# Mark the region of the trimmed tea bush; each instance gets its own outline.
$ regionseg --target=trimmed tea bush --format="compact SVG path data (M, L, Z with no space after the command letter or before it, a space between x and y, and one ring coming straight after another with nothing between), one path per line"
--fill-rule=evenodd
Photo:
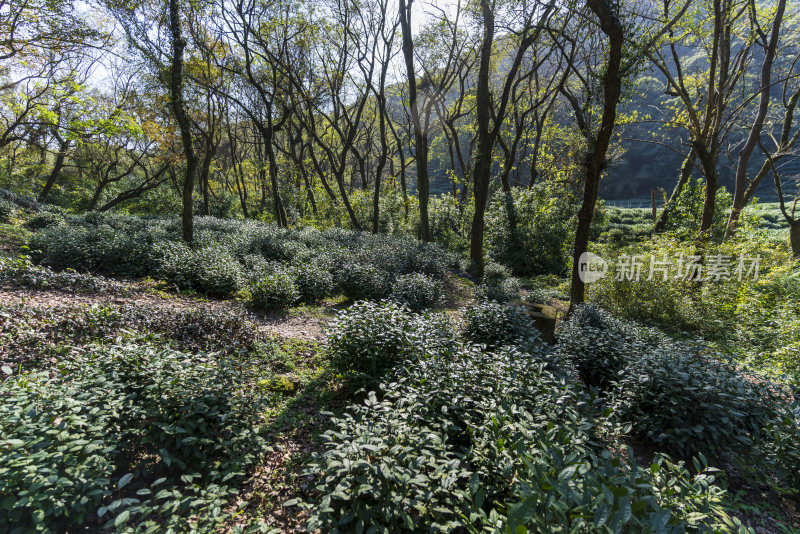
M275 312L283 311L296 303L300 297L300 295L295 284L295 280L288 272L276 272L278 273L265 275L260 279L250 285L250 305L255 308Z
M413 356L414 340L414 332L413 317L404 306L388 301L377 303L369 301L362 301L337 314L334 326L328 333L328 350L334 365L345 372L363 376L368 379L380 378L383 372L404 360Z
M581 531L684 532L687 527L708 528L721 514L717 504L723 492L713 484L713 474L702 469L695 479L684 469L659 459L646 471L613 456L590 439L593 423L582 411L582 395L549 370L539 357L510 350L487 353L473 347L454 356L420 359L396 368L382 385L383 400L371 394L363 404L349 407L345 416L333 420L333 429L324 434L325 453L315 454L308 470L314 481L310 502L294 502L311 512L307 529L328 532L360 532L368 528L375 532L443 532L474 531L546 532L554 525L571 525Z
M343 271L342 277L341 288L345 296L353 300L361 300L365 299L374 300L379 300L387 297L391 294L392 284L391 275L371 264L358 264L354 263L346 266Z
M535 340L540 338L539 333L527 315L517 308L491 301L490 302L482 301L461 309L465 322L463 334L467 341L472 343L494 347L511 344L519 344L526 340Z
M331 295L334 285L333 277L330 272L319 265L315 263L307 263L296 266L292 269L295 279L301 302L310 303L315 303Z
M504 266L497 263L489 262L484 269L483 283L477 290L477 297L480 299L490 300L498 302L506 302L510 300L519 299L521 296L521 285L517 279L512 277L509 269Z
M10 376L0 383L0 433L0 501L4 510L0 517L0 530L9 531L20 526L44 532L83 530L98 519L106 530L121 530L134 523L139 531L184 530L191 517L192 528L202 531L217 531L228 515L223 511L236 493L247 468L255 463L264 445L258 430L265 404L255 388L240 387L254 379L240 366L208 354L189 355L150 346L124 345L88 351L64 367L63 372Z
M16 212L16 206L9 201L0 198L0 223L8 223L15 214Z
M752 446L761 436L763 430L776 415L776 408L782 403L767 385L747 378L738 371L733 363L725 360L721 355L707 356L689 345L670 343L631 358L623 370L611 400L616 417L623 422L632 424L634 432L664 450L688 457L700 453L712 459L718 459L733 451Z
M64 222L63 216L57 213L50 211L43 211L30 218L26 223L27 227L32 230L37 230L56 227Z
M649 350L666 340L655 331L616 318L607 312L590 305L577 307L569 321L560 324L557 333L556 351L562 357L574 363L583 382L604 391L611 390L621 371L627 364L630 359L638 358L640 354Z
M323 231L309 229L301 231L281 229L261 222L199 217L195 220L195 238L191 248L181 241L180 226L178 219L149 219L92 212L79 216L69 216L64 224L36 232L29 241L35 260L59 270L67 268L129 276L157 276L182 289L194 289L215 296L224 296L234 292L243 285L292 266L302 301L314 302L340 289L351 300L379 300L391 296L393 284L398 275L421 273L438 280L444 276L449 267L457 263L456 259L435 245L408 238L334 229Z
M56 290L76 294L102 293L123 294L130 292L130 287L125 284L99 276L68 271L60 272L55 272L48 268L34 265L28 256L21 256L16 258L8 258L0 257L0 281L6 281L18 286L39 289Z
M401 275L396 279L392 289L392 298L398 302L406 305L413 311L419 311L436 306L440 302L442 295L442 287L440 282L427 275L420 273L414 273L406 275Z
M223 297L235 292L240 288L243 276L240 265L233 256L220 247L214 246L194 251L191 258L193 265L194 283L198 289L211 296Z

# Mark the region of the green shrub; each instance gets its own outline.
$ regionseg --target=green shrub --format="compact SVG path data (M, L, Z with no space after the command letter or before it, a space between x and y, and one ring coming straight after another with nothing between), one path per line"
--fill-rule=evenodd
M570 525L582 531L684 532L688 525L707 529L719 516L718 503L723 492L713 484L713 473L703 470L695 479L685 470L660 458L647 470L613 457L591 438L593 424L582 411L584 404L581 394L548 369L539 356L509 350L490 353L473 348L455 355L420 359L395 368L382 385L383 400L372 395L361 405L351 406L342 417L333 419L333 428L324 434L325 452L314 455L308 470L314 481L310 501L298 503L311 513L307 529L328 532L360 532L368 528L375 532L451 532L470 531L549 532L554 525Z
M498 302L506 302L510 300L519 299L521 296L521 285L518 280L512 277L509 269L502 265L490 261L485 267L482 284L477 291L477 297L480 299L490 300Z
M31 237L29 245L38 261L57 270L70 268L78 270L109 273L121 275L141 276L153 270L151 246L146 235L138 228L128 225L117 227L108 224L102 219L86 217L85 224L75 225L69 224L45 228L36 233Z
M346 297L353 300L361 300L365 299L374 300L379 300L387 297L391 294L392 285L391 275L371 264L361 264L353 263L345 266L343 270L341 288Z
M204 292L210 296L223 297L236 292L242 285L244 277L241 265L232 255L217 244L194 250L181 242L165 242L157 245L155 249L160 257L160 264L158 270L159 276L183 289L194 289Z
M800 397L795 390L795 399L791 404L779 403L776 407L777 414L767 425L764 438L749 459L745 456L748 469L755 478L771 483L775 483L763 472L762 466L765 459L776 476L779 486L779 490L797 494L800 484Z
M191 288L193 284L195 275L195 265L193 252L184 242L171 241L160 243L155 246L156 254L160 257L159 266L156 272L158 276L180 288Z
M121 294L130 293L130 287L125 284L99 276L73 272L69 271L55 272L48 268L34 265L28 256L21 256L16 258L8 258L0 257L0 279L22 287L63 291L75 294L100 293Z
M465 321L463 336L471 343L493 347L512 344L518 344L539 339L539 333L527 315L521 310L517 308L491 301L480 301L461 310Z
M427 275L420 273L414 273L406 275L401 275L395 281L392 288L392 298L396 301L406 305L411 311L419 311L436 306L440 302L442 295L442 287L440 282Z
M361 301L338 313L333 327L328 333L328 348L333 364L344 372L362 376L368 380L379 378L383 372L406 359L413 357L414 338L413 317L404 306L388 301L381 302Z
M326 297L330 296L334 287L334 280L332 274L322 266L316 263L304 263L293 268L292 271L295 277L296 283L299 293L301 302L314 303L319 301Z
M252 352L257 348L258 330L251 317L242 310L199 306L193 309L177 309L170 306L88 306L84 305L54 306L45 308L31 307L20 304L11 306L0 305L0 360L15 369L21 365L24 370L41 367L53 356L63 357L57 352L67 346L82 346L93 342L106 343L118 338L133 339L145 334L153 342L162 341L182 351L202 351L213 350L232 355L240 351Z
M571 361L576 367L582 381L587 385L596 387L603 391L612 389L620 373L630 360L663 342L665 338L654 331L616 318L610 314L591 305L586 305L576 309L569 321L561 323L557 331L557 344L555 348L561 358Z
M114 446L111 433L113 410L120 407L121 399L114 399L102 410L92 410L98 390L86 390L82 384L53 384L45 374L8 377L0 385L0 434L3 438L0 447L0 501L3 511L0 515L0 529L7 533L17 529L44 532L80 524L94 517L102 499L111 495L112 485L111 478L115 470L114 461L103 453Z
M284 272L280 273L270 274L264 276L250 285L250 305L258 309L275 312L283 311L296 303L301 296L295 284L295 280L291 274Z
M503 265L493 262L488 262L485 267L482 282L487 285L498 286L511 277L511 271Z
M0 198L0 223L8 223L15 214L17 210L15 205L11 202Z
M246 370L221 358L199 354L189 355L168 350L131 344L91 350L65 365L60 372L9 377L0 384L0 429L3 439L0 449L0 500L5 511L0 517L0 526L5 531L20 527L43 531L83 530L99 519L104 529L121 530L134 523L140 531L183 530L191 519L193 529L211 531L220 528L229 500L236 494L246 468L254 464L264 444L258 433L264 403L255 390L241 387L254 379Z
M26 223L27 227L32 230L37 230L55 227L65 222L63 216L57 213L49 211L43 211L30 218Z
M638 355L629 361L622 371L611 400L615 415L623 422L632 424L635 433L653 443L662 450L674 452L686 458L699 453L715 460L751 445L761 437L763 430L774 417L779 401L768 386L750 379L738 371L734 364L720 355L706 355L691 346L677 343L666 344Z
M707 259L717 257L729 259L729 278L700 283L675 278L679 259L700 254L695 244L669 235L664 235L623 248L599 249L598 254L607 259L638 255L644 264L639 280L614 275L615 267L610 261L610 274L587 286L587 298L620 317L658 326L672 332L683 332L713 342L721 352L733 355L742 362L774 378L787 374L788 380L796 382L800 375L800 279L797 275L799 263L792 259L784 234L776 236L758 231L750 233L743 227L734 237L722 243L706 242L702 254ZM674 264L666 280L657 271L651 279L647 268L652 258L660 262L666 259ZM740 259L745 259L744 270L751 268L754 258L759 258L759 277L754 281L752 273L736 274Z
M193 263L194 285L200 290L211 296L222 297L229 295L237 291L241 286L243 276L240 263L224 249L218 246L213 246L193 251L191 259Z
M568 248L573 230L574 212L574 195L567 190L549 185L537 185L530 189L514 189L510 198L500 189L492 198L486 213L486 232L485 241L489 258L498 263L506 265L517 275L551 274L566 275L568 263ZM511 231L508 216L509 203L513 203L517 224L516 231Z

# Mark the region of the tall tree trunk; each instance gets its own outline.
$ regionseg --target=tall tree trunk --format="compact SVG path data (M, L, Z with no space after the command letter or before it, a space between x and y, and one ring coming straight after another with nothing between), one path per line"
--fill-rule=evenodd
M598 193L600 179L606 163L606 156L616 118L617 108L621 93L622 80L620 71L622 59L623 35L623 28L611 6L607 0L587 0L588 5L600 21L601 30L608 37L609 45L607 64L603 76L603 113L599 131L590 146L590 152L586 160L586 180L582 205L578 213L578 221L575 237L570 295L570 311L574 310L575 306L584 302L585 294L585 285L580 275L582 266L581 258L588 248L590 229Z
M199 170L200 183L203 200L203 215L209 216L210 214L209 183L210 167L213 159L214 153L210 143L203 157Z
M790 236L790 242L792 253L795 258L800 258L800 221L796 221L795 223L791 225L789 230Z
M178 0L169 0L169 19L172 42L172 54L169 85L172 111L180 130L182 144L186 160L186 168L182 193L183 212L182 217L182 232L184 241L191 244L193 240L193 191L197 167L197 158L193 148L190 122L186 114L183 97L183 56L186 43L182 36L179 6Z
M483 19L483 39L480 52L480 61L477 81L476 106L478 140L476 161L473 173L475 212L472 224L470 238L470 251L471 267L475 276L482 277L484 265L483 250L484 226L485 212L488 199L489 180L492 161L493 142L490 130L490 122L489 73L494 33L494 14L487 0L480 0Z
M716 168L716 158L708 151L704 145L696 143L695 146L702 166L706 181L700 228L700 233L701 237L707 237L709 234L714 222L714 216L716 204L716 194L718 187L718 176Z
M380 208L379 201L382 175L388 156L388 143L387 139L385 109L386 106L384 88L386 70L384 69L381 76L381 87L379 95L379 128L381 144L381 150L376 170L375 177L373 201L373 220L372 229L373 233L378 233L379 229Z
M504 151L505 157L504 167L500 178L505 200L506 210L510 233L512 240L516 239L517 219L511 185L509 179L510 174L516 155L517 146L519 137L515 137L512 147L508 147L502 137L498 135L498 141Z
M417 100L417 91L414 64L414 58L413 43L410 24L411 5L413 1L399 0L400 21L402 32L402 47L408 80L409 92L409 104L414 131L417 174L417 185L420 219L420 238L425 241L431 241L428 210L429 192L428 161L428 146L427 133L422 130Z
M675 207L679 198L683 188L690 178L696 157L696 150L692 148L683 163L678 181L663 209L657 221L654 226L654 233L662 233L666 227L670 214Z
M280 194L278 182L278 176L277 161L271 139L264 138L267 153L269 166L269 174L272 191L273 201L273 209L277 224L282 228L288 228L288 219Z

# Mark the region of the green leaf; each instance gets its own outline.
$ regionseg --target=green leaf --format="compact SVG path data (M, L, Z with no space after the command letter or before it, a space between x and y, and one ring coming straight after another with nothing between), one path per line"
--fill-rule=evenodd
M115 519L114 524L115 527L118 527L128 521L128 520L130 516L130 512L129 510L125 510L119 514Z

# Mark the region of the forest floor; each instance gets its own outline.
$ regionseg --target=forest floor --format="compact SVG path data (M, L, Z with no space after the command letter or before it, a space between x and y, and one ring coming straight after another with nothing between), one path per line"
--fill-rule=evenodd
M254 337L270 344L272 352L268 360L258 363L264 376L289 379L286 388L276 392L269 413L265 414L267 447L263 460L253 469L236 500L230 504L228 529L260 522L267 532L303 532L307 514L296 507L286 508L283 503L306 494L310 480L303 475L303 467L314 452L321 452L321 442L317 437L327 429L332 413L341 413L348 404L359 401L340 375L330 367L324 348L325 330L333 321L337 312L348 307L350 303L342 297L325 300L315 305L301 305L281 314L262 313L248 308L238 299L210 299L190 291L179 292L165 283L151 280L116 279L125 287L123 291L75 293L66 290L24 287L0 281L0 342L24 330L45 329L35 333L37 345L42 342L50 347L47 358L40 360L37 366L56 366L61 355L67 356L73 342L80 351L91 343L113 343L118 330L80 341L64 340L60 333L46 332L64 324L62 320L90 309L113 313L134 308L144 315L176 315L189 311L200 311L216 317L246 312L249 325L257 329ZM453 313L473 297L467 277L450 274L445 281L446 297L439 309ZM12 342L7 348L0 347L0 361L15 365L13 352L16 344ZM6 241L0 254L11 258L21 252L19 244ZM141 325L129 324L130 330L137 330ZM26 322L35 316L39 322ZM5 362L4 353L12 362Z
M241 309L242 305L234 301L226 300L211 300L150 290L144 285L142 290L132 292L123 296L112 294L75 294L54 290L6 287L0 286L0 303L8 305L22 305L35 308L51 308L57 306L99 306L103 307L134 306L146 308L164 308L178 311L204 309L208 311ZM324 338L323 329L339 303L332 301L324 303L305 314L296 311L293 315L252 314L261 333L310 341L318 341Z

